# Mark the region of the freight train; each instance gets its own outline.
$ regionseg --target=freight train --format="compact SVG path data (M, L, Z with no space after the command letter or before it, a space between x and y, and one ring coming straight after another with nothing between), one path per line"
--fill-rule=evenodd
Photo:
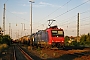
M52 26L44 30L40 30L37 32L33 34L32 34L30 38L31 38L30 41L30 43L32 46L43 47L49 48L50 46L51 48L55 47L59 48L60 47L64 47L64 30L60 28L59 28L56 26Z

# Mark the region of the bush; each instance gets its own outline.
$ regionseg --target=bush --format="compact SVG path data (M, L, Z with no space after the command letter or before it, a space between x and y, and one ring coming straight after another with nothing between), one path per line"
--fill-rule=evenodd
M4 49L8 47L8 45L6 44L0 44L0 52Z
M11 39L9 35L6 35L2 36L1 44L5 44L10 45L11 43Z

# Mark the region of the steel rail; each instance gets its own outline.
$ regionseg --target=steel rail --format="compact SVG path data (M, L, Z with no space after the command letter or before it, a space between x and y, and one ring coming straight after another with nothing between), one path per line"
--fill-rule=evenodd
M26 58L28 60L35 60L33 59L23 50L18 46L18 47L21 52Z
M14 60L16 60L16 57L15 46L13 47L14 51Z

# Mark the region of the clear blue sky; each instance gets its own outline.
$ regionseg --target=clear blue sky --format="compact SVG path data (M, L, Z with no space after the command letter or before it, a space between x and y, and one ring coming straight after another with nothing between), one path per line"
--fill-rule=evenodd
M48 26L48 21L46 20L53 19L57 20L54 22L53 23L52 25L58 25L59 28L63 28L65 32L65 35L72 36L76 36L77 34L76 35L77 31L77 13L80 13L80 35L83 34L87 34L89 32L90 34L90 0L34 0L35 3L33 3L33 9L32 7L33 13L32 11L33 15L33 32L37 32L35 31L40 30L47 28ZM5 23L6 29L5 27L6 31L6 34L9 34L9 23L11 23L12 35L13 38L17 38L18 36L15 36L19 34L19 36L20 38L21 34L25 35L26 33L26 35L30 34L30 4L29 0L0 0L0 26L2 27L3 18L3 14L4 2L6 5L6 17L5 21L6 19ZM20 23L23 23L23 30L24 28L24 23L25 25L25 30L26 28L25 32L24 29L22 32L22 24ZM17 27L16 25L17 23Z

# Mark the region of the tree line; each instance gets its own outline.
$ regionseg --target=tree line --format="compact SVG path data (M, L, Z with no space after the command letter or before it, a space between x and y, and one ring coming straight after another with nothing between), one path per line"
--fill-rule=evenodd
M0 35L0 44L5 44L10 45L12 41L12 40L9 35Z
M68 45L71 46L90 46L90 33L86 34L84 34L80 36L80 42L77 42L77 39L75 37L73 42L72 40L71 43L69 43L70 39L70 37L69 36L65 36L65 45L68 46Z

